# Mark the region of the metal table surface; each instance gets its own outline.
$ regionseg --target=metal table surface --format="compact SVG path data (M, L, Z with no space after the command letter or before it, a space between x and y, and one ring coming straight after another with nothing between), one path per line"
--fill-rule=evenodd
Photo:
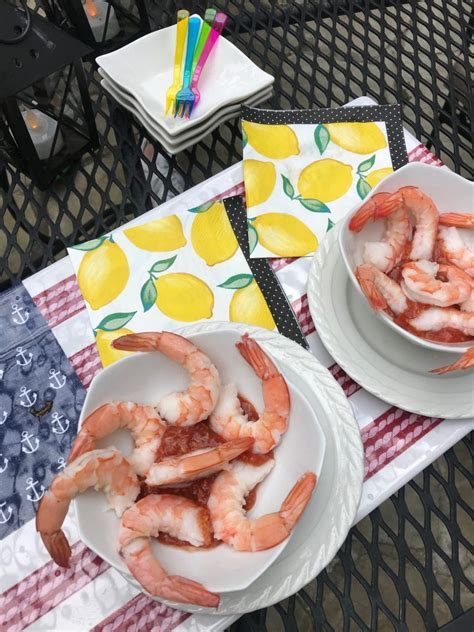
M356 96L369 95L381 103L401 102L405 126L455 171L472 179L474 168L470 153L472 94L469 70L472 63L473 8L467 0L320 0L215 0L212 4L231 16L225 35L261 67L275 76L274 96L261 106L279 109L340 106ZM290 599L267 610L243 617L235 626L239 630L390 630L437 629L472 607L473 584L469 564L472 511L466 495L470 493L472 441L467 437L354 528L334 561L315 581ZM242 159L238 118L225 123L196 146L172 157L103 91L92 62L85 63L100 139L100 147L43 193L10 165L0 165L0 290L7 287L65 255L67 246L102 234ZM175 20L176 3L169 0L149 0L148 5L154 28L166 27ZM207 3L198 0L179 3L202 14ZM149 142L146 155L142 152L144 139Z

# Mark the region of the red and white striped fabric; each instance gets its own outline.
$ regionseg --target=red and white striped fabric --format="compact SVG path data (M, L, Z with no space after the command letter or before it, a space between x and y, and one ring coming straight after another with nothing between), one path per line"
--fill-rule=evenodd
M130 630L187 631L196 630L221 631L237 617L206 617L182 613L162 605L139 593L103 561L79 541L73 517L68 518L65 525L70 541L74 542L71 569L57 569L47 557L37 538L32 521L2 542L0 586L0 629L6 632L36 629L117 631ZM306 294L291 294L292 306L315 355L327 366L348 397L360 426L366 459L365 481L357 521L364 516L457 440L452 431L445 431L446 422L405 412L380 401L363 390L327 355L318 338L310 314ZM52 329L86 388L101 367L85 306L69 261L65 259L25 281L25 285ZM144 215L133 223L148 221L183 205L193 207L212 199L243 193L242 168L240 163ZM406 138L410 160L440 165L441 161L407 134ZM283 274L295 259L278 259L271 264L277 275ZM427 444L422 440L431 441L427 458Z

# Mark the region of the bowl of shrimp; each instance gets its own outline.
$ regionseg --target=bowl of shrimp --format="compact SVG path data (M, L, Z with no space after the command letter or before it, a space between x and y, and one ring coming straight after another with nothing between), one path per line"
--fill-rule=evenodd
M353 284L387 325L413 343L431 350L455 353L460 355L455 361L433 371L439 374L470 368L474 363L474 184L445 168L412 163L389 175L374 188L364 201L352 210L342 224L339 233L339 245L342 256Z
M288 380L288 367L278 366L258 340L258 329L243 333L243 326L216 324L216 331L201 330L198 325L186 329L186 337L170 332L131 333L116 340L113 346L133 353L103 370L92 382L80 418L79 429L64 470L53 481L39 506L36 525L43 542L56 564L64 567L70 564L71 550L61 527L71 501L75 498L76 516L81 539L139 589L153 597L189 611L219 607L220 595L248 588L282 553L295 528L315 499L313 495L324 459L325 437L312 406L296 385Z

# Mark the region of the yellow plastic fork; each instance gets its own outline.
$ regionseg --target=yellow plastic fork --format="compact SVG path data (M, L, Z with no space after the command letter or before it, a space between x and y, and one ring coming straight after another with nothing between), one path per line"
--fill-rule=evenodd
M189 11L182 9L177 12L177 20L176 41L173 76L173 82L166 92L166 107L165 112L166 116L173 116L175 112L176 95L181 88L182 82L182 72L183 56L188 27Z

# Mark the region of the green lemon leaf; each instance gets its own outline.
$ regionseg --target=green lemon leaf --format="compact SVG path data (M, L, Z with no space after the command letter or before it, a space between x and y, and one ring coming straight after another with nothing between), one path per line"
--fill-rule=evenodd
M376 159L376 158L375 154L370 158L365 160L358 165L357 172L359 174L364 173L370 170L374 164Z
M298 200L303 207L312 212L323 213L330 213L330 209L323 203L318 200L314 199L309 199L299 198Z
M294 198L295 192L294 188L290 181L286 176L282 175L283 186L283 190L286 195L292 199Z
M258 234L255 228L249 223L248 226L248 234L249 250L249 254L252 254L254 250L258 243Z
M114 331L122 328L133 318L136 313L136 311L132 312L124 313L116 313L110 314L104 318L94 330L94 332L99 330L108 331Z
M248 140L247 135L244 129L242 127L242 146L244 149L247 144Z
M188 212L195 213L197 214L206 212L214 203L215 202L209 202L194 208L188 209Z
M334 223L332 220L328 218L328 220L326 232L327 232L333 228L335 224Z
M144 311L148 311L155 303L157 296L157 292L153 278L151 276L144 284L141 289L140 296Z
M172 264L173 264L177 257L177 255L174 256L168 259L158 261L153 264L149 271L152 274L157 274L163 272L169 268L170 268Z
M233 276L232 276L223 283L217 286L226 289L241 289L247 287L253 280L253 275L249 274L238 274Z
M106 236L91 240L82 244L80 244L73 246L73 249L76 249L82 251L91 251L97 249L107 238Z
M360 177L359 178L356 187L359 197L363 200L370 193L371 189L371 187L364 178Z
M319 124L315 129L314 134L314 139L317 146L319 150L321 155L323 154L329 143L330 139L330 135L327 129L323 124Z

